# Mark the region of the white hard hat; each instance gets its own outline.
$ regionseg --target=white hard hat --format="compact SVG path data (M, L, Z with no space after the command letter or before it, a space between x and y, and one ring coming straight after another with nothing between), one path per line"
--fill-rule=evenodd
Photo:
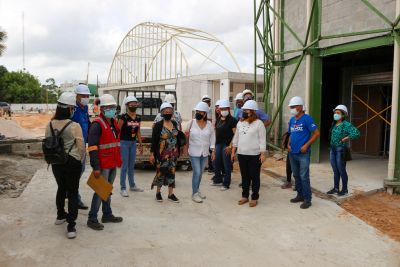
M195 109L196 111L209 112L209 108L207 104L203 102L199 102L196 106Z
M242 92L243 96L242 97L247 94L252 94L250 95L254 96L253 92L249 89L246 89Z
M75 94L87 95L91 95L91 93L88 86L84 84L78 84L80 85L76 86L75 90Z
M136 97L132 95L129 95L125 98L124 103L124 104L128 104L130 102L138 102L138 101Z
M333 111L337 110L341 110L341 111L345 112L346 116L348 114L348 110L346 106L341 104L339 105L334 109L333 110Z
M172 105L170 103L166 102L164 102L160 107L160 111L162 111L167 108L169 108L173 109Z
M236 101L237 100L243 100L243 93L238 93L235 98L234 100Z
M61 104L72 106L75 106L76 104L76 94L72 92L66 92L62 93L57 101L60 105Z
M215 106L220 106L220 101L222 100L217 100L215 104Z
M303 111L305 108L305 104L302 98L298 96L296 96L291 98L288 105L289 107L294 106L303 106Z
M173 104L171 103L176 103L176 100L174 95L172 94L167 94L164 99L164 102L167 102Z
M202 98L202 101L210 101L211 99L208 95L204 95Z
M105 94L99 97L100 102L99 106L102 107L102 106L117 105L117 104L113 96L109 94Z
M245 101L247 102L243 105L242 110L248 109L249 110L256 110L254 111L258 110L258 106L256 101L252 100L247 100L249 101Z
M230 108L230 104L229 100L225 99L221 99L220 101L219 99L219 107L222 108Z

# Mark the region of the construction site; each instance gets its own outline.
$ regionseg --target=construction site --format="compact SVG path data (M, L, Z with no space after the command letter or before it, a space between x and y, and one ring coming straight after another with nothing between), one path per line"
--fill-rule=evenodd
M121 197L115 181L113 195L113 210L125 220L120 224L110 224L99 234L85 226L89 211L81 209L76 222L79 236L71 242L62 235L65 230L53 224L57 212L55 198L57 185L51 170L43 159L42 144L47 124L54 116L56 105L11 103L11 113L0 112L0 266L300 266L400 266L400 4L400 0L254 0L252 13L247 22L252 25L254 39L248 40L253 46L254 71L245 72L226 42L213 33L194 28L154 22L141 22L131 26L115 48L106 83L91 89L91 99L110 93L121 107L128 95L135 96L140 104L137 110L142 119L141 127L144 150L136 159L135 179L144 192L131 194L129 198ZM217 100L228 99L233 111L236 95L247 89L251 90L259 107L269 115L271 123L267 128L267 160L262 164L259 205L253 210L236 205L241 192L241 173L237 161L233 165L231 190L220 192L208 184L211 176L203 175L202 192L208 196L201 206L191 202L192 167L189 158L183 158L176 173L176 193L180 198L180 204L157 203L150 188L155 172L149 161L153 123L167 95L172 94L176 100L175 108L182 115L182 128L186 128L195 115L193 108L206 94L211 100L211 110L214 115ZM293 96L303 97L305 112L313 118L320 131L320 138L312 145L310 171L313 205L310 210L299 210L288 202L295 192L281 189L286 180L286 151L282 146L282 137L288 130L288 123L292 117L288 104ZM333 173L330 161L330 130L333 122L332 111L339 103L348 107L348 121L360 131L360 138L350 141L352 160L346 163L349 179L348 192L345 196L327 194L333 183ZM81 179L79 191L83 201L90 204L93 191L86 183L92 171L90 161L86 159L86 167ZM89 110L91 121L97 116L91 103Z

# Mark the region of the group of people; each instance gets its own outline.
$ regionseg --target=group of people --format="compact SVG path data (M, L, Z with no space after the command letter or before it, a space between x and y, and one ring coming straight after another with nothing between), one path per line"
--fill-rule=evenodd
M150 162L156 166L156 173L151 185L151 189L156 188L155 200L163 202L161 191L162 186L168 186L168 200L176 203L180 201L174 193L177 161L183 152L189 154L192 170L192 200L197 203L201 203L207 198L200 190L202 176L207 164L213 175L211 186L219 186L222 192L230 189L233 163L237 157L240 167L242 195L237 204L242 205L247 203L251 207L258 206L261 167L266 158L267 139L266 128L271 122L269 116L259 108L251 90L246 89L235 97L235 107L232 113L229 99L217 100L215 106L215 117L211 111L211 98L205 95L194 108L194 118L183 128L181 117L175 106L176 100L172 94L167 94L153 125ZM79 195L79 181L85 168L86 152L90 157L90 163L95 178L103 177L112 184L116 176L117 168L121 168L120 181L120 192L123 197L128 197L126 182L127 175L130 191L143 192L135 183L134 170L136 151L143 152L141 134L141 117L135 112L140 103L133 95L128 95L124 100L121 110L117 117L117 104L112 95L106 94L99 97L99 116L90 122L87 108L90 92L86 85L81 84L76 87L75 93L63 93L59 98L55 115L46 129L46 137L53 135L55 128L62 137L65 151L68 155L68 161L64 164L52 164L52 170L58 185L56 200L57 210L57 218L55 224L59 225L67 221L67 238L76 238L75 222L78 212L78 208L87 209ZM288 161L296 183L297 196L289 201L293 203L302 202L300 207L304 209L311 207L311 191L309 171L311 145L319 136L319 131L312 118L306 113L303 100L299 97L293 97L289 103L291 118L288 125L288 135L286 147L288 151ZM347 176L343 152L347 146L349 140L357 137L359 133L346 119L347 109L341 104L334 111L335 123L331 130L331 161L334 172L334 188L327 193L342 193L347 191ZM111 194L105 202L94 192L92 199L87 224L93 230L104 230L104 223L118 223L123 221L122 217L115 216L111 208ZM100 223L97 216L101 205L103 214ZM65 198L68 198L68 214L65 210ZM342 176L343 186L339 191L339 180Z

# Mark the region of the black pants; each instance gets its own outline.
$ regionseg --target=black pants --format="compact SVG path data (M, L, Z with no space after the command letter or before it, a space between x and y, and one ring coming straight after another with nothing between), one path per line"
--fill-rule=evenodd
M286 170L287 182L290 183L291 183L292 177L292 171L289 157L289 153L287 154L286 165Z
M78 211L78 196L79 182L81 174L82 166L81 162L70 156L66 164L58 165L52 165L52 170L56 180L58 187L56 198L57 214L57 219L66 218L70 228L71 227L75 226L75 220L77 219ZM66 194L68 199L68 215L65 211L65 198Z
M212 151L210 148L209 151L210 155L208 157L208 171L210 172L214 172L214 162L212 160L211 153L212 155Z
M252 187L252 191L251 200L259 200L260 178L261 164L260 159L260 155L242 155L238 154L238 158L239 164L242 180L242 198L249 198L249 193L250 183Z

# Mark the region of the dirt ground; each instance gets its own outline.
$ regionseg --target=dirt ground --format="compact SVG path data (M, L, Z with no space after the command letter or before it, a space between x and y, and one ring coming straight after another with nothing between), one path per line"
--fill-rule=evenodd
M14 198L19 197L31 179L38 169L45 167L45 162L40 159L33 159L17 156L5 155L1 155L0 158L0 199L7 198Z
M369 196L363 196L361 195L342 203L341 207L352 214L396 240L400 242L400 195L391 195L385 192L380 192Z
M53 115L52 113L46 114L33 114L27 113L25 114L17 114L12 117L13 120L17 122L21 127L30 131L36 135L39 136L44 136L45 128L47 124L50 120Z

